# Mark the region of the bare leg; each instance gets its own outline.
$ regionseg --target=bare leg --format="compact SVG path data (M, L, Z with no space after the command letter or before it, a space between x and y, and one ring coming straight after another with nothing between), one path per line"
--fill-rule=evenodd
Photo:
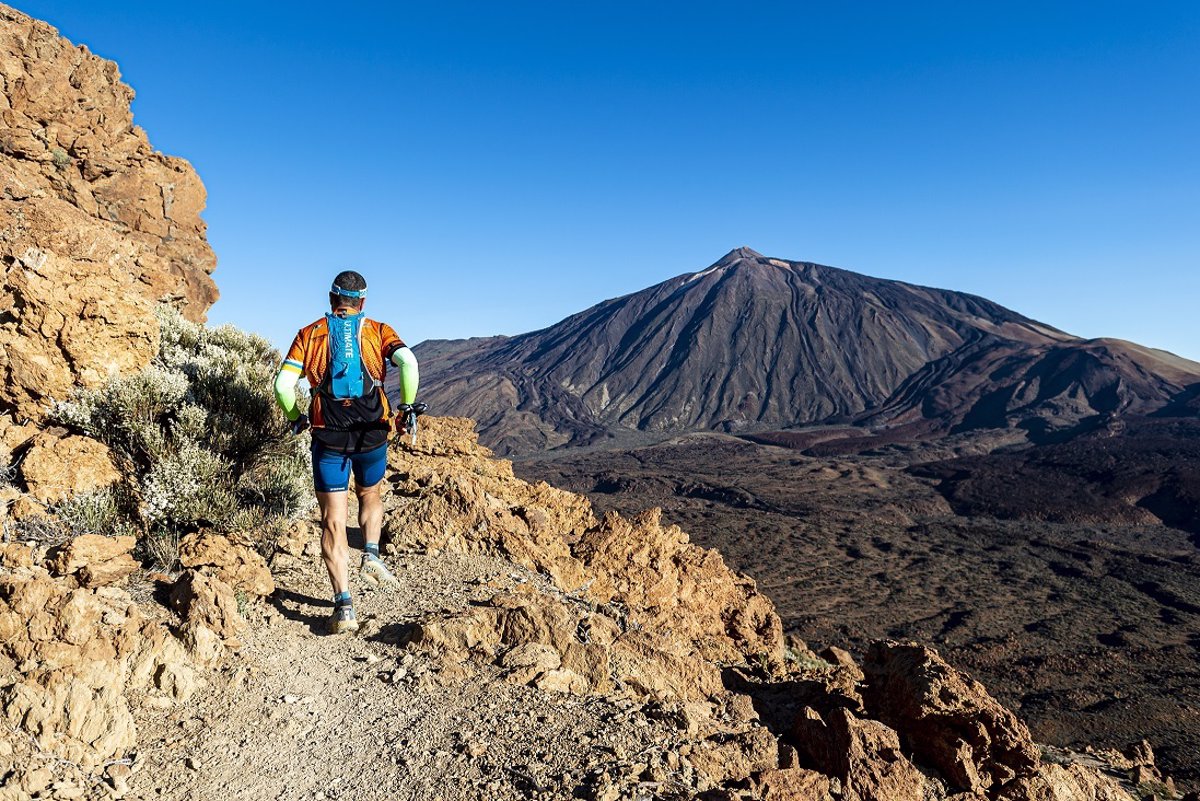
M382 481L370 487L363 488L355 486L359 504L359 523L365 543L378 545L381 535L381 526L383 513L380 489Z
M346 522L348 506L348 492L343 491L326 493L316 492L321 512L322 524L322 556L328 571L334 595L349 590L348 573L348 548L346 530Z

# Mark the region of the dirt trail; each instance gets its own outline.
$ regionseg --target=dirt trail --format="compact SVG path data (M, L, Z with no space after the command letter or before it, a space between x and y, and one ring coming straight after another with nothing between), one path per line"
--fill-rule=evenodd
M400 626L437 610L461 607L502 587L543 579L501 559L456 555L403 555L389 560L402 587L396 592L369 591L355 575L351 582L363 627L356 636L329 637L322 630L331 605L325 571L317 555L295 558L280 554L273 565L279 588L273 605L249 615L253 625L245 646L199 701L167 715L148 709L137 723L142 734L131 798L208 799L569 799L594 768L642 767L671 748L676 734L627 701L549 693L505 682L488 673L453 675L395 643ZM647 796L668 788L647 784Z

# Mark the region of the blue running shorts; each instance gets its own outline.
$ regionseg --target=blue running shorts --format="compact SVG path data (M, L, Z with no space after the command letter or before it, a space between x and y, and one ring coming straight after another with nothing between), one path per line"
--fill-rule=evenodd
M347 491L349 486L349 478L352 470L358 488L369 488L379 483L385 475L387 450L387 443L371 450L359 453L344 453L327 449L314 441L312 447L313 474L316 491L325 493Z

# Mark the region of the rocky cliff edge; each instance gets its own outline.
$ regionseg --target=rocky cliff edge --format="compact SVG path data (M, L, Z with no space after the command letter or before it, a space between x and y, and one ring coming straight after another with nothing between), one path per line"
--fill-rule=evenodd
M114 373L126 373L147 365L158 348L154 304L176 305L190 320L202 320L219 293L210 277L217 261L205 238L206 226L200 216L207 195L189 162L154 151L143 130L134 124L130 107L134 91L121 80L117 65L65 40L52 27L0 3L0 379L0 412L21 421L42 419L47 398L65 398L74 386L95 386Z

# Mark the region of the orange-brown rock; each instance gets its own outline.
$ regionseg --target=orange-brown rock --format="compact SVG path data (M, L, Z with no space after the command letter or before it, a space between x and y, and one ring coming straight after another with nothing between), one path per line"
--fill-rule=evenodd
M0 455L11 457L11 453L31 440L41 431L38 427L30 424L23 425L16 422L10 414L0 413ZM8 466L8 462L4 461L0 467Z
M1036 775L1016 780L1005 786L996 797L999 801L1134 801L1134 797L1116 782L1093 769L1078 764L1060 765L1047 763L1040 766Z
M627 694L663 700L698 701L718 695L723 689L717 667L703 660L682 658L668 649L670 641L650 631L623 631L617 621L599 612L582 612L579 605L525 586L521 591L496 595L488 601L417 624L408 636L414 646L447 658L451 663L472 660L494 661L508 670L507 679L549 690L577 693Z
M133 91L121 81L116 65L66 41L52 27L0 4L0 264L4 267L0 306L8 312L0 321L0 409L15 412L18 418L41 419L48 399L66 397L74 385L95 386L112 374L135 370L148 364L156 352L158 328L153 312L155 303L172 303L191 319L200 320L218 295L210 276L216 264L200 215L205 203L205 190L188 162L156 153L130 113Z
M225 536L215 533L194 533L186 536L181 540L179 548L179 561L186 568L193 568L215 577L236 591L258 596L266 596L274 592L275 584L265 560L258 552L248 546L236 543Z
M302 555L309 544L314 543L319 539L319 533L317 529L309 520L297 520L291 522L278 537L275 544L278 550L289 555L298 557Z
M684 532L676 526L662 524L660 509L652 509L628 520L614 513L607 514L601 524L586 530L573 550L595 581L592 595L608 595L629 609L631 618L647 629L669 631L685 653L694 653L709 661L738 662L760 655L776 663L782 659L782 626L769 599L758 591L754 581L729 569L718 552L692 545Z
M778 767L778 745L774 736L766 728L752 727L744 731L732 733L721 733L697 743L688 758L694 769L716 785L745 779L753 774L774 769Z
M31 569L33 565L33 552L31 546L20 543L0 543L0 567L11 570L20 569Z
M51 504L72 496L111 486L121 480L121 475L114 463L109 447L94 439L73 435L61 438L46 433L36 437L21 461L20 472L30 496L42 504Z
M52 572L59 576L76 575L80 586L91 588L117 583L138 569L139 565L130 554L137 542L133 536L107 536L96 534L87 534L76 537L59 549L51 563Z
M751 782L751 789L754 796L762 801L833 801L829 778L818 772L801 768L789 768L766 770L754 775Z
M739 662L760 656L775 664L782 660L782 626L769 600L759 592L752 580L729 569L717 552L695 547L678 527L662 525L660 512L651 511L630 520L611 514L598 524L586 498L541 484L533 485L514 477L509 461L495 459L477 443L472 421L459 418L425 418L417 447L403 446L391 454L391 491L385 501L385 529L393 546L498 555L550 576L562 591L579 591L595 602L619 604L632 624L649 631L671 632L655 646L684 660Z
M192 656L204 664L215 665L223 661L227 650L240 649L247 626L239 611L235 591L230 585L218 578L213 578L196 571L186 571L176 582L171 591L170 604L181 615L180 637Z
M1035 775L1040 764L1039 752L1026 726L988 694L983 686L950 666L933 651L917 644L875 642L868 651L863 666L866 682L863 694L868 713L902 732L906 748L926 763L936 768L957 790L994 793L1012 780Z
M40 749L88 767L122 754L134 744L135 732L126 691L148 689L177 701L185 701L197 690L198 680L183 650L161 622L146 618L127 593L115 588L73 589L33 567L0 578L0 673L12 678L0 692L0 716L9 726L31 735Z
M473 421L462 418L431 418L424 418L417 446L394 447L390 454L392 492L387 499L384 526L391 549L445 550L461 553L487 553L501 555L529 569L550 574L561 588L572 591L587 582L580 563L571 555L569 543L595 522L589 502L581 497L540 483L532 485L515 477L510 462L492 458L488 450L478 445Z
M848 801L922 801L931 793L926 778L905 756L901 749L899 733L878 721L860 719L844 707L836 707L820 713L807 706L796 719L793 737L800 752L823 773L838 778L842 784L842 798Z

